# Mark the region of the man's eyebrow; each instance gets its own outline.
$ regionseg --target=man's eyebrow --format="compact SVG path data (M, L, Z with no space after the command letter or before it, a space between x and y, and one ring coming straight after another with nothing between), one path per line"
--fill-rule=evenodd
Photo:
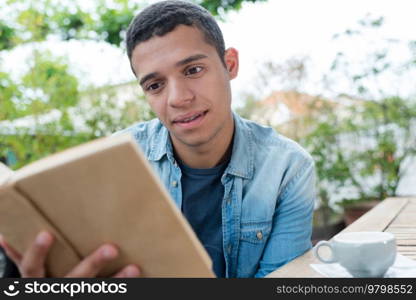
M208 56L204 54L196 54L181 60L174 65L177 67L182 66L199 59L207 58Z
M175 64L176 67L182 66L194 61L199 60L205 58L209 57L208 56L204 54L195 54L179 61L176 63ZM144 76L139 82L140 85L142 86L145 82L158 76L159 76L159 73L155 72L152 72Z
M139 82L140 85L142 86L145 82L158 76L159 74L157 72L154 72L150 73L144 76Z

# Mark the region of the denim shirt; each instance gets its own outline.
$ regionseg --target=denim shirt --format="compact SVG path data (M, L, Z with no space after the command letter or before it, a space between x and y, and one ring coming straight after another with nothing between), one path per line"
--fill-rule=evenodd
M315 169L311 156L296 143L278 134L271 128L265 127L244 119L233 112L235 128L231 160L221 179L224 189L222 204L222 222L223 244L226 266L226 277L263 277L311 248L312 218L315 200ZM139 123L120 132L130 132L141 147L148 160L158 174L179 209L182 203L181 170L174 158L172 146L167 129L157 118L151 121Z

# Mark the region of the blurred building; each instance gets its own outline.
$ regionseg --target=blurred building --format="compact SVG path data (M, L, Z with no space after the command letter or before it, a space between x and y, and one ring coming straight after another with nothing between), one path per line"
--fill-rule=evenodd
M339 112L340 116L344 116L349 113L346 107L358 101L346 97L342 97L335 100L329 99L319 96L315 96L295 91L274 91L271 95L260 101L255 101L250 108L250 119L264 125L273 127L286 136L296 140L306 135L311 129L309 122L310 118L321 118L320 110L325 106L327 108L329 107Z

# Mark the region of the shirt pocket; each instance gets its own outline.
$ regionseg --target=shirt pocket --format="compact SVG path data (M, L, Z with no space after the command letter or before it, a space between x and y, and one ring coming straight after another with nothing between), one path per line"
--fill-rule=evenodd
M268 238L270 234L271 230L271 221L267 222L258 222L242 223L241 226L241 230L240 241L242 241L254 244L261 244L265 242Z
M258 267L259 262L261 258L267 241L270 235L272 226L272 221L267 221L265 222L256 222L242 223L241 226L240 239L238 255L237 277L253 277Z

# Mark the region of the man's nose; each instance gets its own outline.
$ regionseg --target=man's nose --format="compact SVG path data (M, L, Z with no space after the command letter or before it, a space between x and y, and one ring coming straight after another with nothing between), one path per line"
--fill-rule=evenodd
M169 82L168 89L169 94L168 95L168 102L170 106L175 107L179 107L190 104L193 100L194 99L194 95L185 82L181 80L173 80Z

